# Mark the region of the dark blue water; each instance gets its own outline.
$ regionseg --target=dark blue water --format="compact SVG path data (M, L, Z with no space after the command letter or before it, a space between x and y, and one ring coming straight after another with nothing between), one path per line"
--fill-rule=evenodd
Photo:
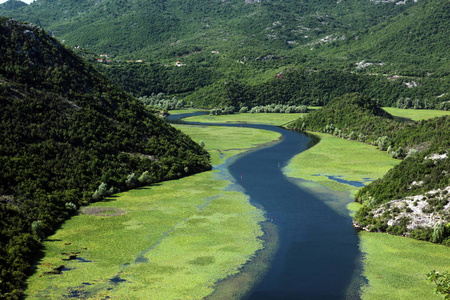
M247 299L265 300L270 299L359 299L359 289L347 290L355 276L361 274L359 262L361 255L358 245L358 236L352 225L351 218L340 215L315 196L300 188L286 179L280 170L293 156L309 148L313 144L311 139L305 135L273 126L257 125L235 125L270 130L281 133L283 137L282 141L272 146L248 153L242 156L229 166L229 172L242 186L250 197L252 202L262 205L266 211L269 219L273 218L273 222L279 227L279 249L275 256L268 272L260 283L252 290Z

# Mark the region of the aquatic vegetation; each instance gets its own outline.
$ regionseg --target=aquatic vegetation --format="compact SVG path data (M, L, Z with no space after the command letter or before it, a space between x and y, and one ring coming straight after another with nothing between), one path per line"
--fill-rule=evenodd
M350 182L355 181L364 184L368 183L369 179L374 180L380 178L390 169L400 162L392 158L385 152L379 151L376 147L355 141L342 139L328 134L317 133L312 134L320 138L320 142L308 150L294 157L284 169L284 173L288 176L317 182L335 191L343 191L350 190L355 191L359 188L343 182ZM340 181L335 180L337 177Z

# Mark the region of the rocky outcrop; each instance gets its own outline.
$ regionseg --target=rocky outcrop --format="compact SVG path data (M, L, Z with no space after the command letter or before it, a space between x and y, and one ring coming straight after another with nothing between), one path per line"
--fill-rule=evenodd
M434 190L422 195L412 196L390 201L375 208L369 213L378 223L384 224L388 227L396 226L400 227L404 226L403 235L408 236L410 232L416 229L433 229L436 224L440 222L447 224L450 220L450 186L446 187L447 188ZM355 226L368 231L374 231L375 226L371 224L366 226L362 226L355 221ZM418 184L414 182L410 185Z

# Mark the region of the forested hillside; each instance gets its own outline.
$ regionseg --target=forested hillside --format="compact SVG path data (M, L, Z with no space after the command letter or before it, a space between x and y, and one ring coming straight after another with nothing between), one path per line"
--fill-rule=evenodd
M364 205L356 215L355 221L358 226L375 231L386 231L396 234L407 235L426 240L450 243L450 231L446 230L442 232L439 239L433 238L434 227L449 224L449 209L450 165L450 117L446 116L417 122L397 120L383 110L369 98L359 94L351 94L334 99L322 109L314 111L305 117L298 120L290 126L296 130L308 130L329 133L344 138L373 144L383 151L387 151L392 157L402 159L401 163L388 172L384 177L360 189L356 195L356 200ZM393 201L413 196L417 196L400 202ZM424 220L431 220L425 224ZM418 204L419 199L422 203Z
M112 81L138 97L161 93L179 97L197 106L210 108L241 104L245 106L273 104L324 104L335 97L351 92L363 92L383 105L394 106L407 99L417 108L449 109L450 69L448 59L450 17L449 0L407 1L382 1L356 0L338 1L324 0L316 1L274 0L260 1L246 0L130 1L115 0L95 1L62 0L58 1L38 0L28 6L10 10L0 9L0 13L39 25L70 46L74 47L88 59L97 63L99 70L107 75ZM102 63L95 62L102 54L108 54L109 58L102 57Z
M223 48L214 50L236 51L234 55L239 55L239 49L246 50L256 47L256 51L288 49L300 45L308 44L324 34L339 34L356 31L360 28L373 26L406 10L414 4L410 0L403 5L392 3L375 4L370 1L360 1L354 0L337 2L331 0L309 1L300 2L293 0L282 1L276 0L263 1L241 0L222 1L218 0L186 1L172 0L163 2L154 0L140 1L108 0L99 2L95 1L85 1L63 0L56 2L49 0L37 0L29 6L15 11L13 16L37 24L54 33L58 38L67 40L70 45L78 45L98 51L115 55L140 55L142 59L154 58L154 51L163 57L172 57L215 47Z
M172 179L210 169L208 154L188 137L148 112L140 102L114 86L90 66L37 26L21 23L8 18L0 18L0 163L2 170L0 177L0 298L17 298L21 296L24 280L29 272L34 257L38 255L41 241L81 206L100 200L114 192L168 179Z
M21 1L15 0L9 1L0 4L0 10L3 11L12 11L27 5L26 3Z
M347 57L346 59L359 57L367 62L374 63L364 66L372 72L381 72L390 73L395 72L399 75L414 76L449 76L450 62L448 58L448 50L450 46L449 32L450 8L450 1L446 0L442 1L429 0L425 1L419 1L413 7L387 19L372 27L360 28L356 34L344 40L318 48L318 55ZM381 67L378 63L382 63Z

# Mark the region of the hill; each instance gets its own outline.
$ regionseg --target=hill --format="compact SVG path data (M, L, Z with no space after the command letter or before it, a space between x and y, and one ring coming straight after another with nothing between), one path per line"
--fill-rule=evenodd
M446 1L442 6L440 0L420 1L361 1L357 0L335 1L327 0L298 2L293 0L283 1L276 0L258 1L247 0L159 1L130 1L106 0L101 2L65 0L58 1L38 0L29 6L1 13L42 26L60 40L84 54L88 51L87 59L94 61L102 54L108 54L109 58L98 64L99 70L135 96L149 96L153 93L164 93L183 98L191 95L186 101L205 107L224 106L256 98L256 103L242 103L246 106L282 103L295 105L325 103L334 97L350 92L363 92L384 105L395 106L399 99L409 98L419 101L422 108L446 108L440 104L449 100L450 77L447 58L449 18ZM314 79L315 70L339 76L332 88L344 91L330 96L330 82ZM312 76L285 84L274 79L281 73L291 73L299 69L299 77L304 77L305 69ZM231 96L223 82L237 82L244 97L224 99ZM347 82L353 82L350 90ZM261 95L270 91L270 96ZM131 64L126 61L141 62Z
M28 5L24 2L16 0L10 0L6 2L1 4L0 5L0 11L10 11L23 7Z
M57 3L47 0L38 0L28 7L17 11L11 16L37 24L52 32L59 38L68 41L71 46L77 45L103 53L109 53L113 55L141 55L143 59L155 57L153 51L167 58L208 49L227 51L249 50L256 47L258 51L266 49L289 49L301 44L305 45L324 35L337 34L375 25L389 17L397 15L413 5L412 1L400 6L390 3L375 4L370 1L343 1L339 2L328 0L298 2L293 0L283 1L274 0L266 1L238 0L222 1L216 0L188 1L132 1L108 0L100 2L88 1L61 0Z
M450 63L446 49L450 48L449 30L450 26L450 1L432 1L418 1L416 5L369 28L360 28L356 34L342 41L337 41L333 44L325 45L317 49L317 55L340 57L345 59L358 58L365 61L358 68L367 68L372 72L380 72L391 73L395 72L399 75L424 77L434 75L449 76Z
M8 18L0 18L0 163L2 170L0 177L0 270L0 297L13 298L20 297L24 281L42 240L81 206L97 201L114 192L168 179L172 179L210 169L208 154L188 137L147 111L139 101L115 87L93 68L40 28L30 24L24 24Z
M297 121L290 125L293 130L308 130L329 133L340 137L378 145L383 150L387 150L387 143L381 144L381 140L388 139L383 136L389 136L404 125L397 121L389 114L382 109L376 102L360 93L352 93L334 99L321 109L313 111L303 118L298 119Z

